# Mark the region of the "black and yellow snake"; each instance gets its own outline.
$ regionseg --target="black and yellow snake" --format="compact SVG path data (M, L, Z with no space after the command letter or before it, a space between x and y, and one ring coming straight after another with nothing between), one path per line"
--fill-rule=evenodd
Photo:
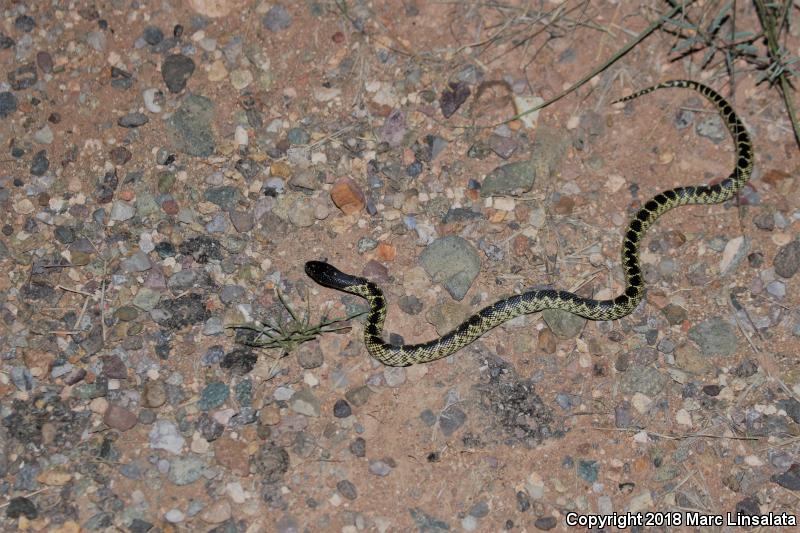
M646 202L632 218L625 233L622 251L622 263L625 273L625 290L614 299L604 300L585 298L571 292L556 290L533 290L506 298L482 309L449 333L426 343L398 346L384 342L381 336L386 314L386 304L383 294L376 284L367 279L346 274L324 262L310 261L305 264L306 274L321 285L367 298L370 308L364 331L364 340L370 354L385 365L402 366L433 361L448 356L472 342L491 329L515 317L548 309L561 309L592 320L615 320L630 314L644 297L644 284L639 257L639 248L646 231L663 213L675 207L691 204L717 204L732 198L749 179L753 165L753 149L747 130L728 102L714 90L700 83L688 80L672 80L644 89L619 100L624 102L661 88L688 88L696 90L710 101L721 115L734 140L736 149L736 161L734 171L725 179L712 185L682 186L661 192Z

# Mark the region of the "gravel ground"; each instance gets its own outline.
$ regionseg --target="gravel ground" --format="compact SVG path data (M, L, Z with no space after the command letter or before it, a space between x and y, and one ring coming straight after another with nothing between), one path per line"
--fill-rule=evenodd
M624 40L650 23L631 3L593 1L542 29L541 12L473 3L198 0L179 2L103 1L0 3L0 232L0 529L7 531L419 532L568 530L565 516L654 511L761 514L795 513L800 482L800 274L798 151L778 93L739 72L732 102L754 136L756 165L751 183L725 205L688 207L668 214L650 232L642 251L648 297L631 315L615 322L591 322L557 310L514 319L444 361L392 369L371 360L360 338L365 301L317 286L302 271L306 260L328 260L345 271L369 277L383 287L390 305L385 336L394 342L421 342L446 332L485 304L532 287L557 287L600 298L613 296L623 287L618 251L629 215L662 188L719 180L733 168L734 148L720 119L696 93L664 90L619 107L608 102L662 79L692 77L731 94L719 72L687 60L666 62L672 41L657 33L579 91L540 113L497 126L504 119L556 94L611 55ZM255 321L296 327L288 307L310 314L305 343L296 335L276 348L253 348L254 332L230 327ZM751 5L740 2L736 24L755 20ZM333 333L312 329L329 317Z

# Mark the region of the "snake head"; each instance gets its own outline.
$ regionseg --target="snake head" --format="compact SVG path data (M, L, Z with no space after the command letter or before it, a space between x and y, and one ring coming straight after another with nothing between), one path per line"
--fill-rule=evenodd
M366 280L362 278L346 274L329 264L321 261L308 261L305 265L305 271L308 276L320 285L331 288L348 292L348 288L365 284Z

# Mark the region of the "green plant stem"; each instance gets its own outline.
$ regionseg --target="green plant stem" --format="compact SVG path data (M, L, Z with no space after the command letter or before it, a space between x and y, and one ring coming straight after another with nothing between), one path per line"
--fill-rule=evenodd
M755 0L756 9L767 39L768 48L771 56L774 61L780 61L781 55L775 23L772 16L764 4L763 0ZM784 71L778 75L781 91L788 114L793 128L796 143L800 148L800 125L797 120L793 102L790 93L791 87ZM783 24L788 11L784 11L781 20L781 24ZM787 0L787 4L792 3L791 0Z

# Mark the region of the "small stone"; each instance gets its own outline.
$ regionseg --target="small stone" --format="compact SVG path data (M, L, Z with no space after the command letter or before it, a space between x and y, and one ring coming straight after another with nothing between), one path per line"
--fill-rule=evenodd
M4 92L0 92L0 119L3 119L15 112L17 108L17 100L15 95L11 92L6 91Z
M185 87L188 80L195 70L195 64L192 59L182 54L173 54L166 57L163 62L161 67L162 77L170 92L175 93L181 92Z
M738 345L738 341L734 327L729 323L723 320L719 317L713 317L691 328L688 333L688 337L699 346L704 355L720 355L727 356L731 355L735 352Z
M292 23L292 17L286 9L286 8L279 4L272 6L262 19L262 23L264 27L273 32L277 32L289 28Z
M420 262L422 266L434 282L442 285L454 299L459 300L463 299L480 270L480 260L476 250L470 243L461 237L453 235L449 235L435 240L425 248L420 256Z
M547 309L542 314L543 319L555 335L564 339L575 338L582 330L586 323L586 319L577 315L558 309Z
M388 475L391 471L392 467L385 462L381 460L373 460L369 462L369 471L373 474L377 476L383 477Z
M349 449L352 454L357 457L364 457L366 454L366 441L362 437L358 437L353 440L349 446Z
M548 531L556 527L557 523L557 519L552 516L544 516L536 519L533 526L540 530Z
M179 523L185 521L185 514L178 509L171 509L165 513L164 517L167 522L172 523Z
M163 405L167 401L166 388L162 381L147 381L143 388L143 397L145 406L152 408L157 408Z
M680 324L688 318L688 314L686 310L682 307L678 305L670 303L661 309L662 315L663 313L670 325L676 325Z
M118 119L117 123L120 127L127 128L136 128L148 123L149 119L145 114L137 112L132 112L134 113L129 113L123 116Z
M137 416L132 412L120 406L114 404L110 404L104 415L103 422L110 427L124 432L134 427L138 421Z
M355 485L347 479L337 482L337 491L345 498L351 501L357 499L357 491Z
M179 454L185 441L178 431L176 427L172 422L165 420L157 420L149 434L149 447L155 449L163 449L175 454Z
M800 491L800 463L794 463L787 471L781 474L772 475L772 481L785 488L795 491Z
M320 345L316 342L312 343L307 343L302 345L298 348L297 359L301 367L305 369L312 369L320 367L324 363L323 354Z
M351 215L361 212L365 205L365 197L363 192L356 182L351 179L346 177L342 177L335 182L330 194L333 202L345 215Z
M38 511L34 503L30 499L19 496L10 499L7 506L5 513L7 517L15 520L23 516L29 520L35 520L38 516Z
M779 248L777 253L773 262L775 273L784 278L789 278L793 277L800 267L800 240L795 240Z
M163 31L159 28L153 25L145 27L142 36L147 44L152 45L156 45L163 41L164 37Z
M536 165L531 159L517 162L506 164L496 168L488 174L482 184L480 194L484 198L496 195L504 195L519 196L524 193L530 191L533 186L536 175Z
M538 332L538 346L544 353L551 354L556 352L557 346L557 341L556 337L553 332L550 328L544 328Z
M392 387L398 387L403 384L406 380L406 373L404 367L385 367L383 372L385 381L387 386Z
M214 501L205 508L199 515L200 519L205 522L211 524L220 524L230 519L232 512L230 503L225 499L224 499Z
M481 500L473 505L468 512L469 515L477 518L481 518L486 517L489 513L490 509L488 504L485 500Z
M291 398L289 403L292 410L300 414L311 417L320 417L321 408L319 399L314 395L310 389L305 388L294 393Z
M111 220L120 222L132 219L136 212L134 205L127 202L117 200L113 202L111 212L109 216Z
M347 401L343 399L340 399L335 402L333 409L333 413L336 418L345 418L349 417L352 413L351 407Z
M467 416L461 409L454 405L452 405L444 410L439 417L439 426L445 437L449 437L458 429L463 425L467 418Z
M208 384L201 393L201 397L197 404L197 408L202 411L209 411L221 406L228 399L230 392L229 386L222 382L217 381Z
M364 385L351 390L350 390L345 393L345 396L349 402L351 404L356 407L362 406L366 404L372 392L367 385Z
M31 163L30 170L30 174L36 176L41 176L45 174L49 168L50 162L47 156L46 150L41 150L35 153Z

